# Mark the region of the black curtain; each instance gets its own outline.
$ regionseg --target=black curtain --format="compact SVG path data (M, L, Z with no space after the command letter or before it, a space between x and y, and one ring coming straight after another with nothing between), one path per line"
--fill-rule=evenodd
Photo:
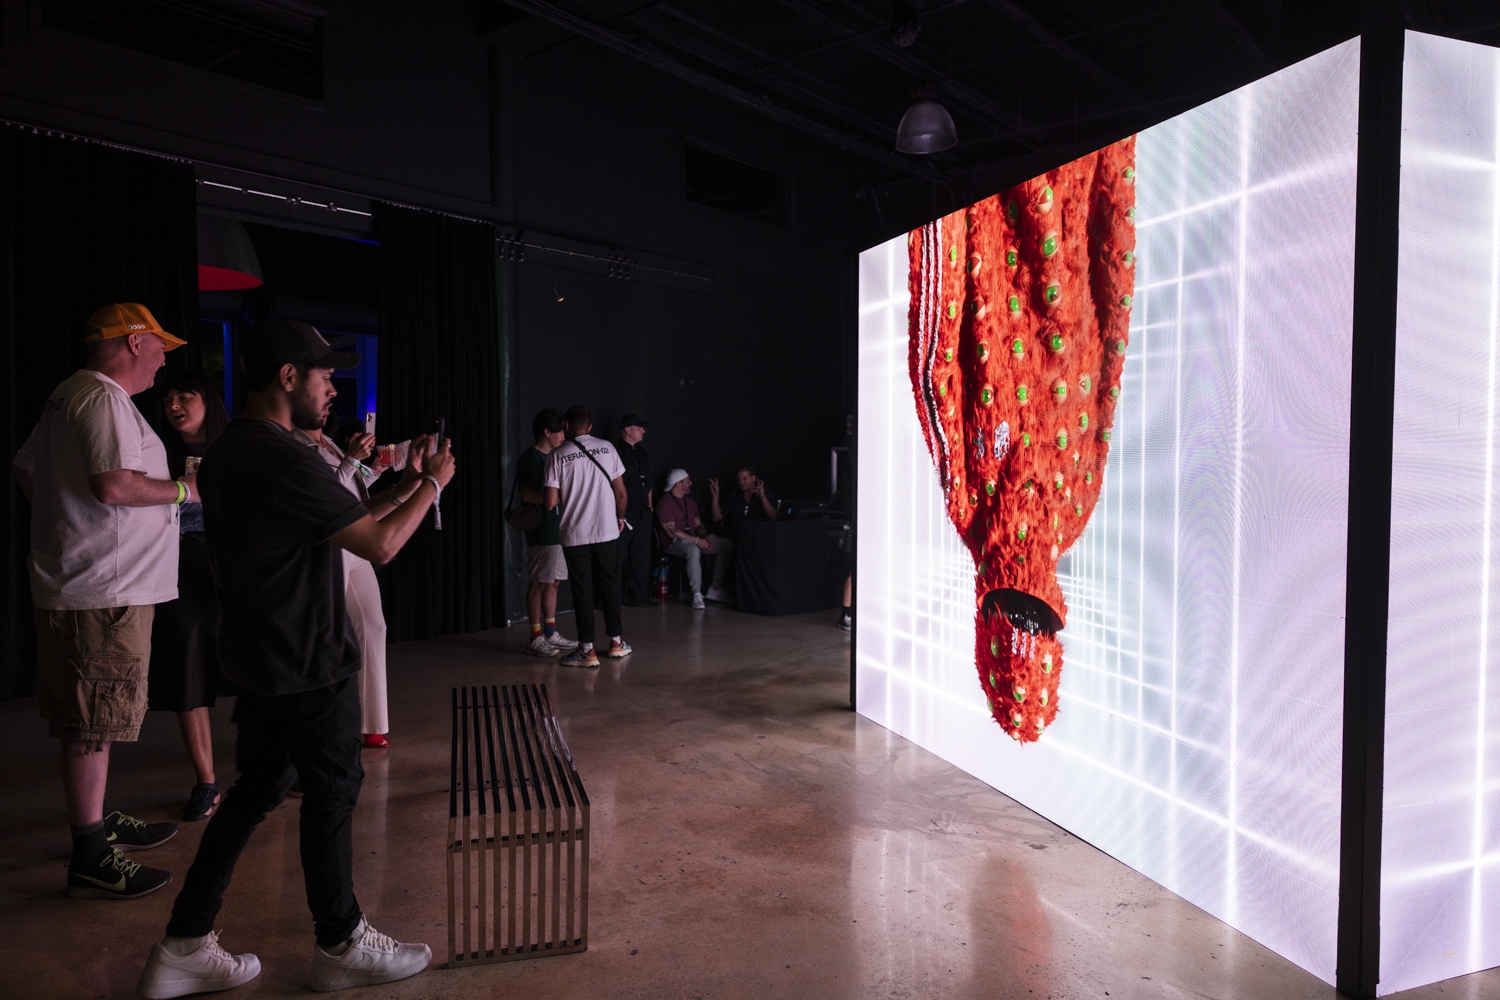
M376 223L381 252L377 426L380 441L398 441L429 431L436 417L445 417L458 461L457 475L442 496L442 531L433 530L431 515L402 552L381 574L386 618L391 640L418 639L481 630L503 622L502 420L501 341L498 325L494 226L381 203L376 208Z
M51 390L83 363L82 337L88 317L100 306L123 300L145 303L166 329L186 339L190 345L167 355L171 367L198 367L195 176L192 164L73 139L48 136L0 125L0 358L4 368L0 407L6 462L30 433ZM34 688L35 640L27 566L30 509L7 468L2 503L4 567L0 585L0 699L30 694ZM135 401L147 418L160 428L161 405L153 393L145 393Z

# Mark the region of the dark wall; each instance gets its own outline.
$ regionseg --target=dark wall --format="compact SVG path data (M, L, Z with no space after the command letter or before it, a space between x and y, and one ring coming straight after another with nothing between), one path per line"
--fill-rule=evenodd
M469 5L452 0L413 4L325 0L324 100L308 100L44 26L38 14L39 3L3 0L3 56L0 60L0 115L33 124L72 129L97 137L228 165L393 198L415 199L422 195L483 201L489 200L487 71L485 51L474 42Z
M541 407L583 402L613 437L619 415L633 410L653 422L646 440L659 476L678 464L689 469L704 490L708 474L730 474L737 463L755 463L776 492L787 495L811 494L823 487L829 445L844 443L844 408L839 378L837 258L849 242L852 165L831 149L584 41L574 40L517 61L516 198L518 221L670 255L712 267L716 279L702 292L568 271L536 253L521 269L518 421L512 444L529 444L529 418ZM690 140L791 178L790 226L777 226L690 202L683 195L683 147Z
M709 274L705 283L646 276L626 282L553 253L531 252L514 270L502 318L510 350L509 427L502 454L485 457L509 466L529 441L530 418L540 407L585 403L596 412L598 429L613 436L620 414L634 410L653 422L646 439L660 477L675 464L692 469L706 506L706 478L754 463L780 497L810 496L825 487L828 447L846 443L845 417L852 405L841 379L839 257L873 240L874 227L850 211L869 170L841 152L603 48L526 18L483 43L476 39L468 2L441 0L417 6L372 1L327 3L323 101L297 98L43 26L22 0L0 0L0 117L192 158L202 163L473 217L581 241L597 254L611 247L637 260ZM789 177L789 224L779 227L688 202L683 193L683 148L688 140ZM302 216L288 212L286 225L303 226Z
M754 464L777 497L808 497L826 490L829 447L846 443L845 416L852 408L841 381L839 256L858 245L858 221L850 213L860 168L834 150L590 43L521 23L496 50L496 60L512 60L513 89L496 87L497 110L511 119L510 163L497 162L497 198L514 204L515 223L675 258L713 274L712 282L655 282L646 274L627 281L558 265L555 255L531 252L522 266L511 320L521 332L512 354L516 387L508 458L531 444L530 419L539 409L583 403L595 415L596 433L615 438L620 416L632 411L652 422L646 437L658 490L670 467L689 469L706 516L710 475L728 481L739 464ZM790 178L789 225L778 226L690 202L684 197L683 158L687 140Z
M754 464L777 497L806 496L824 488L830 445L843 443L835 268L832 264L804 274L778 275L736 269L718 296L701 295L533 264L523 268L520 310L525 332L519 354L519 399L523 420L512 435L517 448L530 444L530 416L547 405L561 409L578 402L592 409L598 434L615 438L619 417L632 411L652 422L645 441L659 481L671 467L682 466L694 476L706 511L708 475L730 476L739 464Z

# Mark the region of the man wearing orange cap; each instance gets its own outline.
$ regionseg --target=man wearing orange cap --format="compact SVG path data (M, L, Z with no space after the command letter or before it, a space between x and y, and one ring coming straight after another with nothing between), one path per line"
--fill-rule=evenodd
M147 824L116 811L103 815L111 743L137 741L147 705L147 676L154 605L177 598L177 505L197 498L193 477L170 478L165 447L129 398L150 388L167 352L185 343L162 329L145 305L122 303L99 308L88 323L86 366L61 383L46 402L38 424L13 460L13 471L32 507L29 567L38 639L37 688L41 715L61 744L61 769L73 839L66 894L74 898L133 899L169 883L171 874L127 860L121 851L159 846L178 832L175 823Z

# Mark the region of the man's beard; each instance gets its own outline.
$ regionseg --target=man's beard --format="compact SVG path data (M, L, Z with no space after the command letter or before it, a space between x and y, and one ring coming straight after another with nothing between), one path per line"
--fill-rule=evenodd
M320 406L314 401L311 384L303 384L291 397L291 417L293 425L299 429L306 431L320 430L325 426L324 406Z

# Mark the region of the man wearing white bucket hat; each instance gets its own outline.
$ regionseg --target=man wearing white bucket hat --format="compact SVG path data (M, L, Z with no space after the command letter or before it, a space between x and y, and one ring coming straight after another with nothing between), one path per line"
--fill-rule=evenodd
M691 496L692 481L685 469L672 469L666 479L667 493L656 505L658 539L664 552L684 559L695 609L705 608L704 598L725 603L729 600L722 587L734 546L729 540L717 535L710 535L701 520L696 502ZM701 559L706 553L717 556L712 584L705 596L702 592L702 576Z

